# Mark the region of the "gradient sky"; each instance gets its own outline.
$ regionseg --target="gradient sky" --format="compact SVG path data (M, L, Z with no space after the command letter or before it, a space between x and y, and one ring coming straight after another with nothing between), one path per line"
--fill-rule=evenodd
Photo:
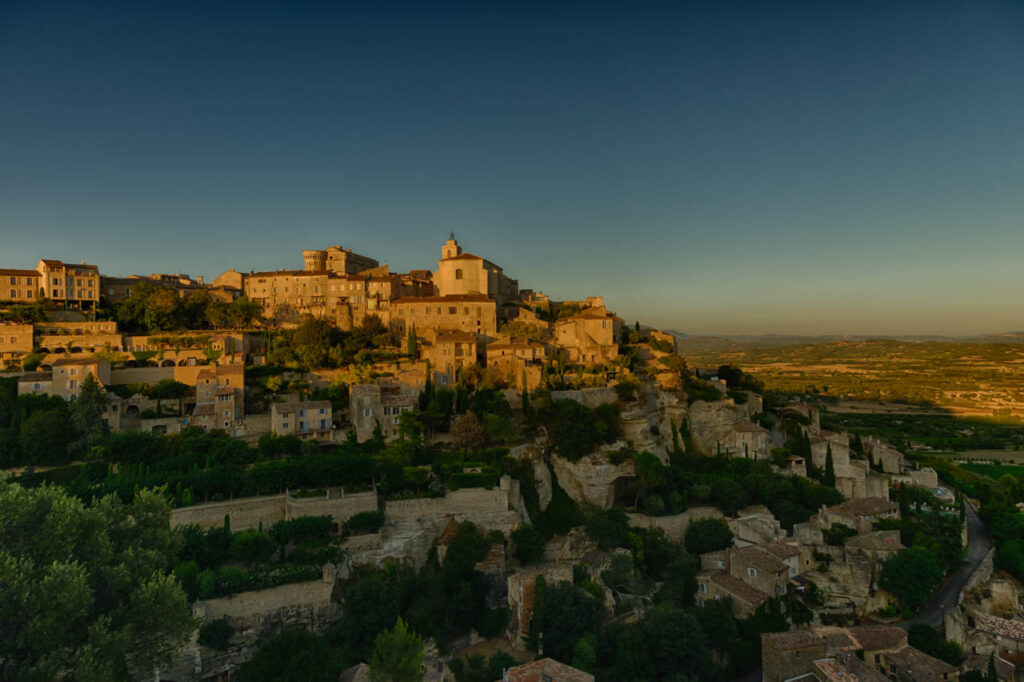
M522 284L564 299L599 293L624 318L694 333L977 333L1024 329L1024 3L1007 1L849 2L557 3L225 2L0 0L0 267L33 267L40 256L95 263L107 274L182 272L211 277L223 271L301 267L300 249L340 244L390 264L395 271L433 267L450 229L467 250L497 261Z

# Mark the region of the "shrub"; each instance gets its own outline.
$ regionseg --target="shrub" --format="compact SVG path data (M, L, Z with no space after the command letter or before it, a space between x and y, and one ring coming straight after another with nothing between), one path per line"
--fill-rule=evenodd
M536 563L544 559L544 552L545 540L544 535L531 524L524 525L512 532L511 537L516 545L516 550L515 555L522 563L527 564Z
M236 630L228 623L227 619L222 617L203 624L200 628L198 638L199 644L221 651L228 649L230 639Z
M357 535L368 534L377 532L384 523L384 517L379 511L366 511L352 515L343 525L343 529L346 535Z

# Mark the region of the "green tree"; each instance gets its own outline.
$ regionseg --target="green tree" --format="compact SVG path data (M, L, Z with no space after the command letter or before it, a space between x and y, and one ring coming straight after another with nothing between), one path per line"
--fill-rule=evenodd
M293 349L303 367L310 369L316 369L322 367L327 363L328 355L331 345L331 339L332 325L326 320L306 314L301 320L293 335L292 340Z
M336 650L332 649L323 637L305 630L289 628L283 630L262 644L254 656L239 669L236 679L240 682L336 682L343 664Z
M29 489L0 480L0 613L4 614L0 637L3 679L49 679L104 680L129 678L129 667L148 673L158 666L171 664L196 625L184 592L167 572L177 552L177 535L170 530L168 504L161 496L144 490L127 506L111 495L88 506L51 486Z
M684 544L688 552L695 555L699 555L709 552L723 550L733 545L733 535L728 525L724 520L717 518L697 519L689 525L684 535Z
M516 546L515 555L523 564L536 563L544 559L545 537L534 525L526 524L512 532L511 537Z
M665 479L665 473L664 468L660 460L650 452L642 451L636 455L635 466L638 483L636 497L634 501L634 508L638 508L641 497L646 501L651 489L663 483Z
M883 563L882 577L879 583L881 587L896 596L903 605L915 611L925 604L928 598L943 581L943 572L938 560L932 552L920 547L909 547L901 551Z
M62 409L38 411L33 412L21 425L18 441L22 455L22 462L28 464L64 464L70 460L69 448L74 438L74 431L69 420L67 408Z
M417 357L417 341L415 329L414 325L409 328L407 333L406 346L406 354L409 359L415 360Z
M823 476L822 481L825 485L833 488L835 487L836 479L831 445L830 442L827 446L824 475Z
M425 672L423 665L423 642L421 637L414 632L410 632L404 620L399 618L393 629L379 634L376 639L370 666L370 677L373 682L416 682L423 679Z
M71 402L69 409L72 424L79 437L78 443L80 448L84 450L98 443L109 431L109 425L104 418L109 402L109 396L91 372L83 380L77 398Z

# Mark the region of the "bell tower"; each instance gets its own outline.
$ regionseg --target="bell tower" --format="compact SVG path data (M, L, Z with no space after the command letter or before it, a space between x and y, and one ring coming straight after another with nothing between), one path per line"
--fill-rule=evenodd
M442 249L442 260L452 258L461 254L463 251L454 237L454 233L451 232L448 239Z

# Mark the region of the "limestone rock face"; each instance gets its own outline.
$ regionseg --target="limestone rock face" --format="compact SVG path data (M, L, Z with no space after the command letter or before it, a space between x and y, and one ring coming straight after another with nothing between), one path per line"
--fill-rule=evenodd
M712 402L698 401L689 406L689 423L691 436L695 445L706 455L715 455L721 446L722 451L729 449L737 450L737 435L733 428L735 424L746 417L746 410L741 406L737 406L731 398ZM738 448L741 453L743 448Z
M572 561L577 562L598 550L595 542L591 540L583 528L574 528L564 537L557 536L548 542L545 548L545 561L552 562Z
M609 509L614 503L616 484L619 479L635 477L635 463L631 460L627 460L618 465L611 464L607 453L624 447L625 443L618 442L601 448L596 452L585 456L575 462L571 462L559 456L552 457L551 462L559 484L571 498L580 503L591 503Z
M638 400L627 404L622 412L623 438L637 451L648 451L659 457L664 464L668 464L668 454L672 447L671 429L673 421L678 427L686 417L687 405L678 392L660 389L652 385L645 385L639 393Z
M539 499L539 505L542 510L546 510L551 500L552 494L552 484L550 470L547 464L543 461L538 459L533 462L534 477Z

